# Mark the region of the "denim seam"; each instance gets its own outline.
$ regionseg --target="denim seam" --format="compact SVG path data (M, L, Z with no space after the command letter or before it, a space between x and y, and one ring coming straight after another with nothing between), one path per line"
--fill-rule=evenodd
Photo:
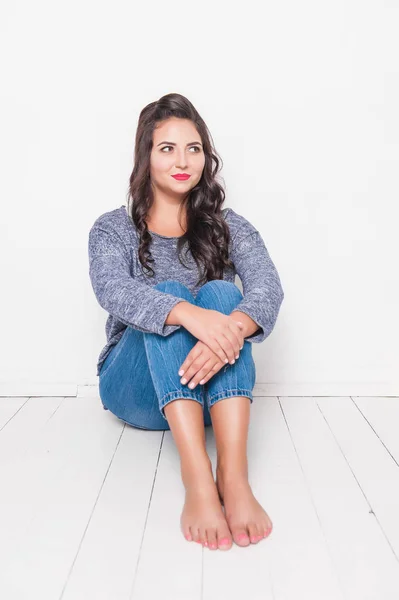
M228 388L207 397L208 405L208 409L218 400L235 396L244 396L250 398L251 402L253 401L253 395L252 391L248 389L238 388Z
M128 332L127 327L123 335L119 341L118 340L117 346L111 360L107 365L105 369L106 370L101 370L99 375L102 379L103 378L115 361L116 359L119 355L125 343L127 338Z
M200 398L194 395L194 392L191 392L191 395L187 395L187 393L182 390L174 390L166 393L158 402L160 412L164 420L168 423L167 419L163 413L162 410L167 402L171 399L185 398L195 400L199 402L203 407L205 402L203 390L201 388L199 394ZM145 345L147 360L152 379L154 370L150 356ZM153 382L154 388L156 384ZM168 397L171 396L171 398Z
M163 413L162 410L169 401L181 398L195 400L203 406L203 400L202 393L200 393L200 398L192 394L188 394L182 390L176 390L165 393L159 404L160 412L163 417L167 422L167 419Z

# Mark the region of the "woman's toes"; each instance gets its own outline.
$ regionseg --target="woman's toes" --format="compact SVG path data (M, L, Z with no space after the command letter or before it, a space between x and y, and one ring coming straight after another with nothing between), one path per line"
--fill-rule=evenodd
M240 528L235 528L232 532L234 541L237 545L242 546L247 546L251 543L249 538L248 533L245 527L238 527Z
M227 550L231 548L232 546L232 540L230 536L220 534L218 538L218 548L221 550Z
M273 526L270 520L269 519L268 523L264 524L263 529L262 527L261 531L264 537L268 537L270 534L273 528Z
M270 527L266 527L264 531L264 537L268 537L272 531L272 526L268 526Z
M206 531L207 530L200 530L199 535L199 539L200 543L204 546L207 546L208 544L207 536Z
M193 529L193 528L191 529L192 533L192 538L195 543L201 543L200 533L198 529Z
M249 536L251 543L257 543L259 539L259 536L256 524L252 523L250 523L249 525L248 523L248 528Z
M208 548L212 550L216 550L217 548L217 540L216 531L213 529L207 529L206 531L208 543Z

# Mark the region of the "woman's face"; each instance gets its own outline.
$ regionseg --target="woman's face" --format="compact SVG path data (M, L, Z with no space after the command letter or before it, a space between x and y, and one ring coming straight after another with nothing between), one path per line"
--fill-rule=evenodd
M153 132L153 145L150 158L150 173L152 185L167 195L171 196L184 197L200 180L205 164L205 157L200 136L191 120L172 117L161 123ZM186 174L191 176L185 180L174 179L173 175Z

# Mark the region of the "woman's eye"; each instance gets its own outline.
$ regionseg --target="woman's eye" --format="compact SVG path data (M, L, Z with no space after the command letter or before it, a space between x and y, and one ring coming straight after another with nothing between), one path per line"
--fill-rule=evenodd
M200 152L200 147L194 146L189 148L191 149L189 150L193 149L199 152ZM166 146L161 149L162 153L166 148L170 148L174 149L173 148L172 146Z

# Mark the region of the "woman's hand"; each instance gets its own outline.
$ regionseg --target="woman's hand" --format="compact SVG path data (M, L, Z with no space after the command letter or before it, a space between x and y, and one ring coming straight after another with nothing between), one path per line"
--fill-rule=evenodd
M191 381L188 388L194 389L198 383L203 384L210 380L212 376L220 370L225 364L208 346L201 341L199 341L192 349L179 369L179 374L183 375L182 370L184 371L184 375L181 380L182 385Z
M216 310L203 308L187 302L183 308L180 319L180 324L184 326L192 335L211 349L219 358L222 363L233 363L234 360L239 357L239 350L242 349L244 343L243 324L232 317Z

